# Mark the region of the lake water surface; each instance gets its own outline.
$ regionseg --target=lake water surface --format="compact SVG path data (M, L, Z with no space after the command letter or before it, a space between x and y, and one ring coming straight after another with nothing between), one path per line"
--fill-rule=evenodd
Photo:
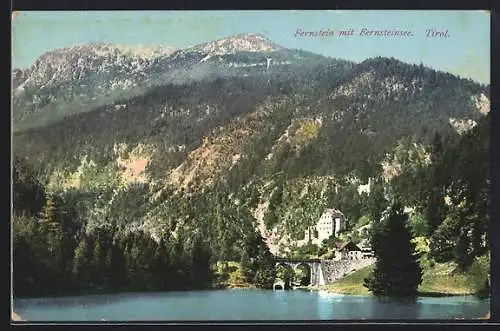
M319 291L276 291L248 289L144 293L131 293L54 298L14 299L14 311L26 321L145 321L174 321L255 320L338 320L361 319L452 319L456 318L473 319L484 317L489 310L490 301L479 300L471 296L466 296L431 298L419 298L416 303L382 302L370 296L337 295Z

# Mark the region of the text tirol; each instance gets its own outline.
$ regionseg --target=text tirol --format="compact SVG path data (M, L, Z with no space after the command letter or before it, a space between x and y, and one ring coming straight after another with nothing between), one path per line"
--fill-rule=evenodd
M441 30L431 29L426 29L426 37L438 37L445 38L449 37L449 35L448 30L440 31Z

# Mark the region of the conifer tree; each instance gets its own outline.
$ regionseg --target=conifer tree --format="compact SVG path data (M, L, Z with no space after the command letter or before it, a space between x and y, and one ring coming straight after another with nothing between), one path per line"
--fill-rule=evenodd
M40 215L42 221L44 225L44 229L49 231L57 229L58 225L57 221L56 220L56 209L55 205L54 198L50 196L48 196L46 200Z
M275 258L270 252L266 244L260 234L256 232L252 232L247 235L244 241L242 254L240 264L240 268L243 275L247 282L253 283L259 287L266 288L271 288L276 275L275 264Z
M372 245L377 260L373 272L365 281L364 285L376 296L405 297L416 297L418 291L418 287L421 283L422 279L422 270L419 264L418 257L415 251L415 244L411 243L412 237L411 232L407 225L408 216L403 212L403 206L398 202L394 202L388 214L377 227L372 238Z
M269 202L268 208L264 216L264 220L266 227L271 228L279 222L279 212L278 210L282 202L283 192L283 185L278 185L272 193Z
M42 185L36 178L33 173L33 169L20 157L14 156L12 175L12 200L14 213L26 213L31 216L37 215L41 210L45 201L45 189Z
M92 255L92 282L98 284L102 283L102 274L104 263L104 251L99 237L97 237L94 244Z
M90 267L89 262L90 262L88 258L89 254L89 247L86 238L82 238L79 243L75 250L74 254L73 265L73 276L82 283L86 284L90 281L89 268Z
M367 208L373 222L377 223L379 222L383 211L388 207L388 203L385 197L384 188L383 183L379 180L374 182L373 187L370 191L370 194L368 198Z
M245 246L241 254L240 265L240 267L241 273L246 282L252 283L251 282L253 281L255 274L254 270L252 269L252 265L248 251Z

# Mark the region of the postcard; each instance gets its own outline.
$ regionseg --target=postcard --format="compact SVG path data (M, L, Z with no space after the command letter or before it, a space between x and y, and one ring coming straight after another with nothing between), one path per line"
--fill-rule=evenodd
M12 14L12 301L12 320L30 322L267 322L388 320L472 320L489 318L491 290L489 221L490 189L490 17L487 11L296 10L232 11L23 11Z

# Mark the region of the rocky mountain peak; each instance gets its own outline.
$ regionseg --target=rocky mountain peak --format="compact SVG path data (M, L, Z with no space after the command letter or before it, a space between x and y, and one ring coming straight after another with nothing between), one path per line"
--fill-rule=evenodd
M86 44L78 44L43 53L29 69L13 69L13 89L22 89L33 86L45 86L56 85L64 82L82 78L90 73L106 73L124 66L128 70L132 72L143 69L154 63L155 60L167 57L177 49L171 47L155 46L126 46L114 44L102 43L90 43Z
M191 50L194 50L211 55L220 55L231 54L237 52L275 52L284 48L283 47L273 42L262 35L254 33L246 33L216 40L193 47Z

